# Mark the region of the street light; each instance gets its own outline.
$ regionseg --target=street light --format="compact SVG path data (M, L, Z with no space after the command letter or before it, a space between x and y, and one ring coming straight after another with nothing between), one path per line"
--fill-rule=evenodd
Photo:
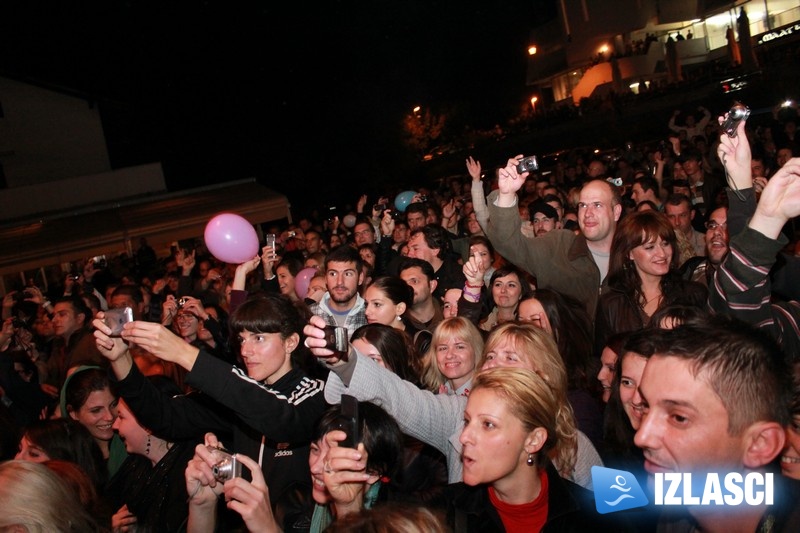
M534 115L536 112L536 104L538 100L538 97L536 96L532 96L530 100L533 110Z

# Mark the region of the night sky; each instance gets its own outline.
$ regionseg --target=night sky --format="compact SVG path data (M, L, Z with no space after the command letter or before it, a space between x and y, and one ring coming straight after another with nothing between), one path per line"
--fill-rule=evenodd
M0 73L80 92L100 102L114 167L162 160L171 190L255 176L298 202L297 194L311 194L314 201L344 186L412 182L421 176L400 142L402 118L416 105L454 114L473 127L488 128L515 115L526 98L525 78L526 50L530 28L555 16L555 1L538 0L476 1L324 1L291 3L207 1L203 2L150 2L106 0L43 2L20 0L0 3Z

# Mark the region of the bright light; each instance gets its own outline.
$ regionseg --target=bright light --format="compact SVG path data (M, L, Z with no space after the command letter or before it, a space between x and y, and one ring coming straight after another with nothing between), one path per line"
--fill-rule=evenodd
M530 47L529 45L528 51L529 55L535 55L537 52L537 48L535 45L531 45Z
M605 44L601 46L599 50L600 53L604 54L609 51L608 45Z
M782 103L781 106L785 108L785 107L789 107L793 104L792 100L788 100L788 99Z
M535 114L536 108L536 104L538 101L538 97L536 96L532 96L530 100L534 112Z
M413 112L414 114L418 114L420 112L421 108L420 106L417 106L413 108Z

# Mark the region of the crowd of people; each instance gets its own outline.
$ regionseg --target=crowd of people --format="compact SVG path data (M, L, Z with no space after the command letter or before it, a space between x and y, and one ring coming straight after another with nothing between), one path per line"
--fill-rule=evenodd
M276 238L241 265L215 259L201 243L181 243L160 259L144 240L134 256L113 258L106 266L91 259L45 290L32 285L4 296L0 334L0 529L12 531L727 531L798 531L800 521L800 339L795 219L800 213L800 159L791 116L782 116L780 134L772 137L742 120L726 134L702 107L699 121L690 113L676 113L658 146L630 145L615 159L572 153L547 172L520 166L523 154L512 154L502 168L487 170L473 156L466 159L465 174L419 190L407 203L395 201L394 190L375 198L359 196L352 211L263 228ZM646 486L653 474L665 472L766 472L775 474L774 503L726 509L691 505L668 513L653 505L623 513L599 514L594 503L592 468L603 465L630 471Z

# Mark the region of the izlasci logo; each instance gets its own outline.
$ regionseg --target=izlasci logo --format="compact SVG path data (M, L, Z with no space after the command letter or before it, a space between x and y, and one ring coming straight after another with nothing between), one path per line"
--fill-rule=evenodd
M648 505L649 501L635 477L630 472L597 466L593 466L591 470L595 501L598 513L603 514L641 507Z

